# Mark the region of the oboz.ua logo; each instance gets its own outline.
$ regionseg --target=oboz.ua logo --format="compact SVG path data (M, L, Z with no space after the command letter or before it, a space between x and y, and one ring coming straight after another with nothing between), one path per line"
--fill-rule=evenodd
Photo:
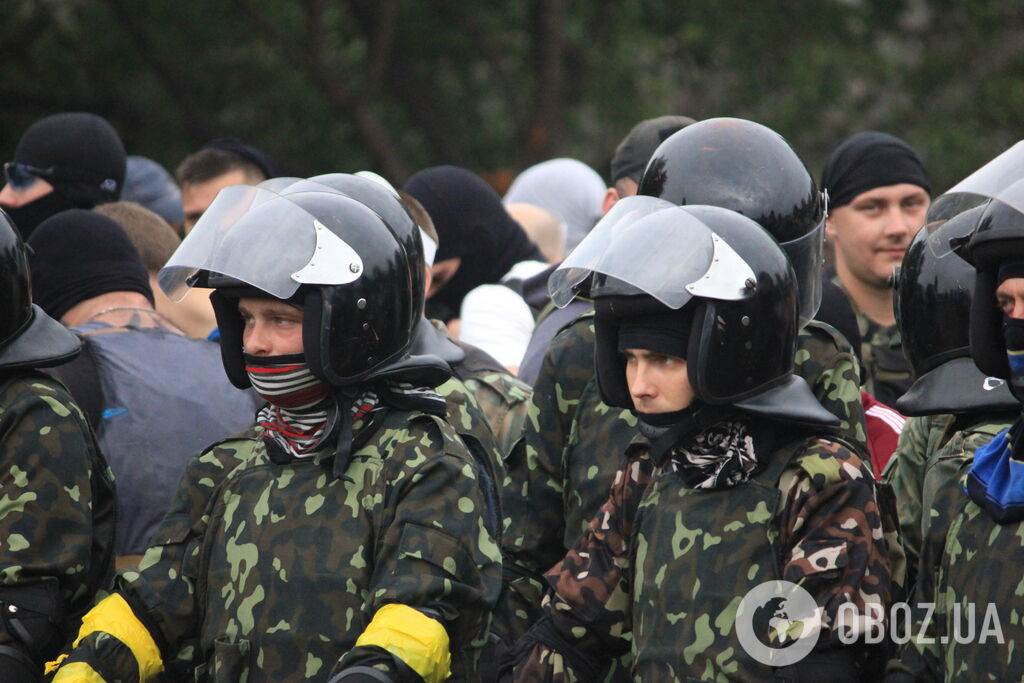
M818 639L821 623L818 607L811 594L796 584L786 581L776 580L759 584L745 594L738 607L735 625L740 644L749 655L762 664L774 667L788 666L802 660L814 647Z

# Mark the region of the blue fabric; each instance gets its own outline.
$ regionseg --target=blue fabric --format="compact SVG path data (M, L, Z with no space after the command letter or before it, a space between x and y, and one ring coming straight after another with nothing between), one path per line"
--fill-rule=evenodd
M1014 452L1014 440L1022 422L1018 421L1013 426L1002 432L976 451L967 479L966 491L973 501L984 509L991 518L998 523L1003 524L1021 521L1024 517L1024 461L1020 460Z
M219 328L215 328L207 337L207 340L212 341L219 341L221 336Z

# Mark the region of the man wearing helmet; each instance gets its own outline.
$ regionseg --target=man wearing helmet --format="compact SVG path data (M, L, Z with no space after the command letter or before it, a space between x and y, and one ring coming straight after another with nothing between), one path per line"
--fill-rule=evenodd
M490 610L500 587L500 554L487 522L489 501L479 466L444 416L445 400L432 389L450 377L450 367L417 340L423 306L421 241L414 222L402 211L385 218L362 202L338 192L310 191L281 195L261 188L241 186L223 189L161 273L160 284L171 295L192 284L212 287L225 369L237 387L253 386L266 401L253 429L218 443L190 462L176 500L137 571L121 575L114 595L95 606L54 680L152 679L161 672L219 680L412 681L475 680Z
M63 385L37 370L71 361L80 351L78 338L32 303L27 249L8 216L0 210L0 400L0 453L3 459L0 498L4 501L0 524L0 538L4 538L0 564L0 681L37 681L44 662L56 655L94 599L97 590L108 586L113 572L115 520L116 515L112 476L84 416Z
M1024 562L1024 494L1020 476L1020 402L1024 400L1024 365L1020 361L1024 347L1024 174L1024 143L1019 143L950 189L936 204L933 213L952 217L944 226L961 223L946 241L934 241L931 247L942 252L952 249L972 265L976 274L969 316L971 356L984 386L996 391L1002 379L1017 402L1016 410L1005 406L996 419L956 434L940 452L929 459L936 462L925 474L925 491L935 490L934 501L920 513L925 523L916 602L934 601L934 613L928 616L928 629L902 647L898 665L890 666L890 681L948 681L977 680L981 674L992 680L1020 680L1024 673L1024 660L1018 644L1024 640L1024 629L1019 618L1021 566ZM965 401L978 393L961 389Z
M891 590L887 550L871 469L852 451L828 437L838 420L818 403L805 381L792 373L798 330L797 286L791 265L772 238L736 212L708 206L677 206L653 197L624 198L551 278L556 303L587 287L595 302L595 363L598 388L606 405L633 412L643 436L630 444L607 501L563 560L545 575L555 592L541 619L517 644L515 681L601 680L612 658L628 652L632 680L825 680L850 681L878 661L866 647L842 645L839 630L855 635L868 609L887 606ZM738 601L756 585L778 579L801 584L817 605L800 618L814 640L814 651L790 667L771 667L756 659L739 634ZM779 634L753 625L761 642L772 642ZM660 244L657 255L646 253L644 236Z
M810 320L816 311L822 262L821 241L825 207L811 175L789 144L777 133L755 122L721 117L692 124L671 135L656 150L641 180L639 195L658 197L674 204L706 204L734 210L752 219L749 229L771 234L783 247L797 272L802 324L795 361L797 374L805 378L820 402L839 418L843 437L867 457L857 364L849 346L833 328ZM510 478L525 490L532 509L514 510L515 500L507 506L509 516L518 522L507 533L506 544L522 564L543 572L568 549L604 500L625 449L637 432L637 420L630 410L603 403L593 371L594 319L586 315L557 336L552 343L535 388L531 418L525 431L526 459L509 463ZM542 412L537 408L557 396L555 409ZM531 512L536 508L547 511L543 516ZM658 243L648 236L646 244Z

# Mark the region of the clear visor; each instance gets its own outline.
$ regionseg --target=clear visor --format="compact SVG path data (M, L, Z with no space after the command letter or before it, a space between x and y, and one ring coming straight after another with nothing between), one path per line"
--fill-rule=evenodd
M945 194L950 195L960 193L972 194L997 199L1024 214L1024 141L1020 141L958 183Z
M672 309L679 309L694 297L728 300L738 300L750 296L753 290L749 285L757 280L754 271L725 241L683 207L669 204L645 213L637 212L628 217L623 215L617 220L600 253L588 246L589 235L572 254L586 247L586 266L572 264L574 278L582 276L581 281L593 272L605 276L600 289L601 294L632 293L639 289ZM652 203L644 208L654 208Z
M301 284L346 284L358 279L364 266L354 249L320 223L315 217L286 197L259 187L249 186L230 186L221 191L158 274L158 283L171 300L180 300L202 271L231 277L264 291L276 298L286 299L293 295Z
M270 191L279 193L285 188L303 179L296 177L282 176L268 179L261 182L256 186Z
M932 204L928 212L926 224L921 228L925 233L926 246L933 255L938 258L943 258L954 252L956 248L970 236L972 228L964 228L964 234L960 240L951 243L949 232L941 229L949 220L967 211L982 205L990 201L990 197L978 194L962 192L949 192L937 198Z
M779 245L793 268L798 285L799 307L799 323L801 328L814 318L819 309L822 295L822 275L824 268L824 219L816 228L801 237Z
M557 306L564 307L577 295L580 286L594 272L594 268L618 233L625 227L654 212L677 206L663 199L646 196L629 196L618 201L563 261L561 265L553 272L548 281L549 293Z

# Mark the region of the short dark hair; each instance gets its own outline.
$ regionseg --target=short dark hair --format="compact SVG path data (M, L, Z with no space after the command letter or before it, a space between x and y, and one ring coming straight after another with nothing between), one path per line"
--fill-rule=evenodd
M188 156L177 168L176 175L179 185L184 186L198 183L202 183L236 170L243 172L250 183L255 184L265 180L267 176L260 167L237 154L221 149L206 147Z

